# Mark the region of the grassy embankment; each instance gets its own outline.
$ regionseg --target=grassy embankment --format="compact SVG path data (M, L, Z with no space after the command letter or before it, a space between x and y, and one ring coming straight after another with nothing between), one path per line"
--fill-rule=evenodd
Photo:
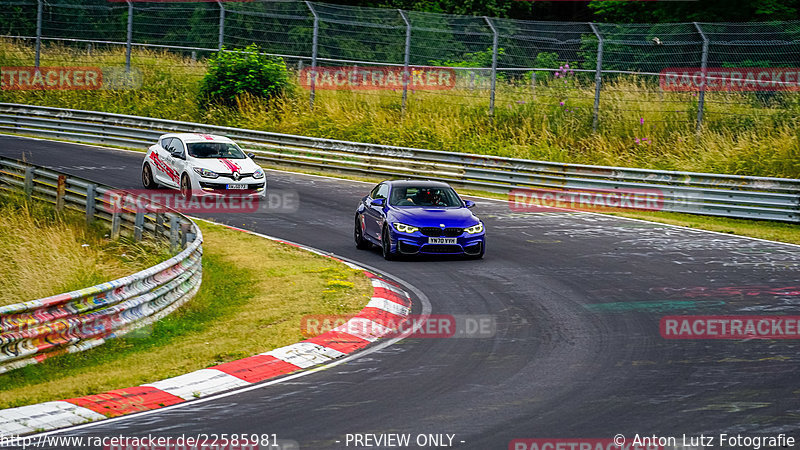
M0 195L0 277L0 305L8 305L76 290L128 275L167 259L170 255L154 244L143 241L138 243L127 240L113 241L105 238L108 232L98 226L87 229L83 217L71 214L58 214L53 207L36 203L30 203L5 195Z
M124 91L0 91L0 101L105 111L375 143L573 163L794 178L800 177L800 137L796 122L800 114L800 97L791 94L759 95L752 93L707 93L706 125L699 135L695 130L696 98L690 93L663 93L656 84L637 77L607 78L602 96L599 132L592 133L593 82L584 78L572 77L565 86L561 80L547 79L537 81L535 97L527 84L499 83L495 117L487 115L488 98L486 92L460 87L446 93L410 93L407 111L401 111L399 91L318 91L314 110L309 110L307 92L298 88L280 101L267 102L251 98L241 99L237 108L203 107L197 101L198 86L205 69L204 64L174 54L135 49L133 62L142 72L144 81L140 89ZM637 217L745 234L774 235L776 239L800 242L800 237L779 225L748 221L700 218L677 214L632 213ZM42 65L68 65L119 66L124 60L123 50L103 51L95 49L90 57L85 51L55 46L45 48ZM0 41L0 66L32 65L31 48Z
M252 355L303 340L300 318L310 314L350 314L358 311L367 303L372 291L369 281L360 273L330 259L248 234L201 222L204 238L203 287L191 301L171 315L155 324L86 352L55 357L42 364L28 366L0 376L0 409L91 394L147 383ZM7 303L32 299L90 285L118 277L159 262L168 256L157 251L154 245L107 241L99 229L86 230L79 216L57 215L49 208L5 201L0 208L0 298Z

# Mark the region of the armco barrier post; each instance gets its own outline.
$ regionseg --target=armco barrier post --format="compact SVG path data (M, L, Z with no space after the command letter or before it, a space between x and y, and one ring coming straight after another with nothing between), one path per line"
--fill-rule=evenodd
M313 27L312 44L311 79L310 86L310 109L314 109L315 93L316 69L317 65L318 46L319 24L319 19L318 15L309 1L305 1L305 3L314 17Z
M223 4L221 0L216 0L220 10L219 17L219 26L218 45L218 49L221 51L224 45L224 40L225 18L226 12Z
M118 239L120 235L121 217L121 214L118 208L114 208L114 210L112 213L110 239L114 240Z
M66 175L59 175L57 179L56 200L55 204L56 210L60 212L64 209L65 202L66 186Z
M398 8L398 11L406 26L405 46L404 55L404 68L403 81L402 104L402 110L405 111L407 102L408 83L410 82L410 74L409 70L410 56L411 32L412 31L410 22L407 17L404 11Z
M703 75L704 81L701 85L699 94L698 95L698 105L696 129L699 132L702 125L704 112L705 87L706 85L705 78L707 75L708 53L709 49L709 40L698 23L694 21L694 25L703 41L701 61L701 72Z
M24 182L24 191L26 199L30 201L32 197L33 188L34 168L32 167L26 167L24 177L25 177Z
M96 184L88 184L86 190L86 202L85 215L87 227L93 223L96 203Z
M132 43L133 21L133 4L131 0L126 0L128 5L127 27L126 50L126 73L129 73L131 68L131 55Z
M189 232L190 226L189 224L184 222L180 222L179 226L181 231L180 236L180 248L185 248L186 245L189 240Z
M139 210L138 209L135 215L134 226L134 241L141 241L142 239L144 224L144 212Z
M194 241L196 235L193 231L190 223L183 223L182 226L183 233L184 239L183 238L184 243L184 247L190 242Z
M162 236L165 234L164 219L164 214L159 212L160 213L156 213L156 217L155 232L156 236Z
M178 216L174 214L170 214L170 245L171 251L175 252L179 247L179 231L178 229L179 225Z
M42 38L42 30L43 8L44 0L37 0L37 11L36 30L35 53L35 67L38 69L40 66L41 42Z
M499 38L498 33L490 18L483 16L486 22L493 34L493 45L492 47L493 51L492 58L491 77L490 100L490 115L494 115L495 103L496 83L497 75L496 77L497 67L498 52Z
M593 111L593 131L596 132L599 120L599 114L600 92L602 80L603 40L603 38L595 24L589 23L591 28L598 40L597 57L597 61L595 73L595 95Z

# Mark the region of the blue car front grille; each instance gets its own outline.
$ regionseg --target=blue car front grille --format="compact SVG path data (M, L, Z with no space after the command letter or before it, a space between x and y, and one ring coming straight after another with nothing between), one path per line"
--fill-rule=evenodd
M464 228L449 227L444 229L436 227L420 227L420 233L426 236L433 237L439 237L443 236L448 237L457 237L464 233Z

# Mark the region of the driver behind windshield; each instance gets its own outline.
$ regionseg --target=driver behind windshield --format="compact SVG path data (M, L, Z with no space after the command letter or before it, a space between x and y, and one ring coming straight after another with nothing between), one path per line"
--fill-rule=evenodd
M390 204L398 206L443 206L445 207L457 205L459 203L449 197L447 192L443 192L439 189L423 187L409 187L407 188L398 188L393 191L391 197Z

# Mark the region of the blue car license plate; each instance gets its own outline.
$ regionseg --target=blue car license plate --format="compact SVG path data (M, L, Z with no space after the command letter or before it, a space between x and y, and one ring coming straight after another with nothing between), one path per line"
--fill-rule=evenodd
M433 237L429 237L428 239L428 243L431 244L457 244L457 238L447 238Z

